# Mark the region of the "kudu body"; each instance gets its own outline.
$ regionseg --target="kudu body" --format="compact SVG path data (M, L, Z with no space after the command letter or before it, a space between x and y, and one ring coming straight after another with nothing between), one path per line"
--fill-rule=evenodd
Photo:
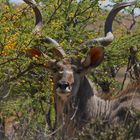
M93 47L94 44L99 44L103 46L107 46L113 41L114 37L112 33L112 23L114 18L119 11L124 8L133 4L134 3L122 3L116 5L109 14L106 20L105 25L105 37L103 37L91 40L84 43L79 47L82 47L83 45L88 46L88 51L87 56L84 60L80 60L71 58L66 58L66 55L63 49L59 45L56 41L48 37L42 40L43 42L50 43L55 45L54 52L58 54L60 60L48 60L47 68L51 70L53 76L54 84L55 100L57 119L57 127L61 131L61 135L63 139L67 139L75 135L77 131L81 129L85 124L91 121L91 119L99 118L107 121L110 123L117 122L125 120L128 111L133 108L140 111L140 88L139 84L134 84L135 90L128 93L130 91L125 91L125 93L114 99L108 100L103 100L96 95L98 94L94 84L86 77L86 73L91 69L97 66L101 63L103 59L104 53L103 47ZM42 18L38 8L31 2L23 0L33 8L36 16L36 24L35 29L40 29L42 22ZM46 54L42 53L43 56L47 58Z

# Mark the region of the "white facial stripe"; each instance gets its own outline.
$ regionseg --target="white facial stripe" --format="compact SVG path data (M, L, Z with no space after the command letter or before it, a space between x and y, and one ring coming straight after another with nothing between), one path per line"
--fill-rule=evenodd
M67 87L65 91L67 92L71 92L70 87Z
M67 87L63 92L68 93L72 92L71 91L70 87ZM57 93L61 93L62 91L59 87L56 89L56 90Z
M63 72L65 72L65 74L73 74L73 72L69 70L67 70Z

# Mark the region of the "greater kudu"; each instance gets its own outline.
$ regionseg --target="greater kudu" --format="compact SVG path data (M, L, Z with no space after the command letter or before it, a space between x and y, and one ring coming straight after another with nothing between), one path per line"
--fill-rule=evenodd
M79 129L83 127L86 123L91 121L91 119L95 118L99 118L107 121L110 123L117 122L125 119L128 110L134 108L140 111L140 89L139 84L137 85L133 94L132 95L133 90L129 91L125 94L120 95L118 98L110 100L103 100L97 96L97 91L94 84L85 75L93 68L99 65L102 61L104 57L104 51L103 47L93 47L94 44L99 44L103 46L107 46L113 41L114 37L112 31L112 26L113 20L118 12L122 9L133 4L133 3L129 2L125 3L116 4L109 14L106 20L105 25L105 37L93 39L82 44L80 47L84 46L88 46L88 50L87 57L81 60L70 58L66 58L66 54L60 45L53 39L48 37L41 40L44 42L53 44L56 46L54 50L55 54L59 55L59 60L54 60L48 61L47 68L51 70L53 76L54 84L54 92L56 108L57 120L57 127L61 129L60 133L63 139L67 139L74 136ZM36 16L36 25L35 29L39 29L42 24L42 18L41 14L38 9L33 3L27 0L23 0L33 8ZM44 57L48 58L46 54L42 53Z

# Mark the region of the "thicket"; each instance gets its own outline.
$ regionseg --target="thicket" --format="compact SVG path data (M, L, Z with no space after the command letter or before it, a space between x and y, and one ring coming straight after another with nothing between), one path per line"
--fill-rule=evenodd
M51 122L53 126L55 122L54 100L53 91L53 84L50 73L44 68L40 67L40 63L45 65L45 59L37 56L31 57L26 54L26 50L36 45L38 39L43 36L49 36L57 40L67 53L69 57L74 57L77 52L80 57L85 56L80 50L79 45L85 41L103 35L103 28L105 19L107 15L108 11L100 8L97 0L85 0L78 2L75 0L48 0L36 1L43 15L44 25L41 34L34 35L32 31L34 27L34 14L31 8L27 4L15 5L3 0L0 4L0 77L0 121L6 120L5 124L6 128L5 131L9 137L24 139L44 139L51 133L47 121L47 115L51 115ZM93 70L92 74L88 76L100 86L99 82L106 82L110 83L111 90L115 93L116 89L118 90L121 86L114 78L110 70L117 70L128 63L128 58L130 55L129 51L131 47L137 47L138 50L137 57L140 57L139 48L140 36L139 21L137 21L135 25L135 19L132 10L125 10L129 13L122 14L116 18L116 21L113 28L115 36L115 41L105 49L105 57L104 61L100 67ZM131 23L130 26L124 26L122 20L126 16ZM12 131L8 128L11 126L11 122L14 122ZM49 46L45 46L49 51ZM90 129L88 132L92 131L94 129ZM91 139L95 139L93 135ZM131 25L134 28L130 28Z

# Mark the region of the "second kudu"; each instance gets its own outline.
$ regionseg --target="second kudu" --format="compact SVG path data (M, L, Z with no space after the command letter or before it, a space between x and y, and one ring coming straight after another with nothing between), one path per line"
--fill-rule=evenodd
M112 24L115 17L118 12L122 9L133 4L133 3L129 2L125 3L116 4L109 14L106 20L105 25L105 37L98 38L90 40L79 46L82 48L82 46L87 46L87 54L86 58L82 59L82 60L70 58L66 58L67 55L60 45L53 39L48 37L41 40L44 42L49 44L53 44L56 46L54 50L55 54L57 53L59 59L52 60L48 60L47 69L51 70L53 76L54 86L54 90L55 102L57 118L57 128L60 128L60 134L62 139L66 139L74 137L77 132L87 123L91 121L91 119L99 118L105 120L109 123L121 122L125 120L128 113L132 108L135 110L140 111L140 86L138 83L134 83L125 91L118 97L114 99L108 100L103 100L97 96L97 91L94 84L85 75L90 72L90 70L98 66L102 61L104 57L104 49L103 47L108 45L113 41L114 37L112 31ZM23 0L32 7L35 13L36 19L36 25L34 31L35 32L40 30L42 26L42 17L40 12L36 5L32 2L27 0ZM96 44L100 44L101 47L92 47ZM42 55L48 59L47 54L42 53ZM129 113L129 117L132 115Z

